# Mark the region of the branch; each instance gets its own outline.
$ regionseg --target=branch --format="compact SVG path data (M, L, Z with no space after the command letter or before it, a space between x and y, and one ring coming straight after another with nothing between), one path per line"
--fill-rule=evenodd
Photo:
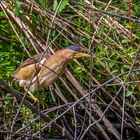
M22 101L22 97L21 95L22 93L17 91L12 88L6 83L1 79L0 80L0 89L2 89L4 91L9 92L13 94L13 96L15 96L17 100L21 102ZM41 111L39 111L27 100L25 98L23 102L24 104L25 105L32 110L32 112L38 115L41 115L39 116L45 120L45 121L50 122L53 120L51 119ZM55 122L53 122L52 125L54 127L60 132L64 134L65 134L65 136L69 139L73 139L73 138L67 130L66 130Z

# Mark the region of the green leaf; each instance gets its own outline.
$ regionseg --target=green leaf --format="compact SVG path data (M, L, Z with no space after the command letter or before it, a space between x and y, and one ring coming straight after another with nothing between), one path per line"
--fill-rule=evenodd
M131 67L128 65L123 65L124 68L129 69Z
M127 39L123 39L121 42L122 44L126 43L130 43L132 41L130 39L126 38Z
M58 4L57 0L54 0L53 7L53 11L56 11Z
M19 0L14 0L14 11L16 16L19 16L20 14L20 4Z
M59 13L64 9L68 2L68 0L63 0L58 10L58 14Z
M25 40L25 37L22 35L20 35L19 38L22 42L23 41Z
M126 93L126 97L128 97L132 95L133 93L133 91L129 91Z
M111 68L115 65L115 62L110 62L109 65L110 69Z
M4 13L2 12L0 12L0 17L4 17Z
M140 39L140 32L138 30L136 33L136 38Z
M112 72L113 74L118 72L118 70L113 70Z

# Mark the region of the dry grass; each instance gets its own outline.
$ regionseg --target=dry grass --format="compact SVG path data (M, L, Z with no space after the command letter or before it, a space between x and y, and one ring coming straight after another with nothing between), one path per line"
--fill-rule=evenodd
M34 106L24 98L12 98L10 102L14 108L12 108L10 115L10 119L7 118L9 109L2 110L5 115L5 119L0 128L0 133L5 133L5 138L10 139L14 138L19 140L28 137L34 139L57 138L55 137L78 140L85 139L119 139L117 140L136 137L140 134L139 123L139 92L140 88L139 81L139 47L137 34L139 30L138 25L140 21L136 15L132 13L128 13L130 9L121 10L121 6L116 7L117 4L111 0L107 3L96 0L93 4L87 0L83 0L82 2L70 1L67 5L65 10L58 14L58 7L55 12L51 10L53 6L48 4L48 8L44 7L38 2L25 0L24 2L20 2L19 11L15 12L18 8L11 2L1 1L0 6L11 29L16 38L23 48L23 53L28 55L29 58L34 54L41 52L45 52L52 53L56 50L63 48L69 44L75 44L82 47L87 52L92 55L97 54L97 60L75 60L74 62L70 62L68 68L59 80L51 86L49 87L49 91L40 91L40 95L35 95L46 99L45 103L49 107L45 108L42 108L38 105ZM12 94L17 97L17 95L13 89L9 89L6 93L11 91ZM21 126L16 128L14 126L19 119ZM127 6L123 1L121 5ZM4 128L5 132L2 131Z

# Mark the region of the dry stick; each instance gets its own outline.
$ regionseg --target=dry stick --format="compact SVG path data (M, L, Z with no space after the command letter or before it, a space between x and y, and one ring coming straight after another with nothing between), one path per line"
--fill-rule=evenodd
M97 138L96 137L90 130L90 134L93 138ZM70 102L67 106L69 107L73 104L75 103L73 101L71 104ZM46 125L44 125L43 127L42 125L42 130L46 128ZM73 131L68 129L70 131L72 131L70 132L74 135ZM35 136L39 133L37 132L33 135ZM79 106L81 106L81 103L83 105L80 101ZM100 127L98 128L103 131L105 130L101 129L100 128ZM93 120L93 118L92 116L92 121L93 121L96 121L94 120L96 119ZM89 115L88 111L86 111L88 115ZM82 106L83 110L85 107ZM109 140L109 136L108 139L106 140ZM66 106L65 104L64 106ZM46 112L45 114L47 114ZM69 127L68 125L67 127ZM52 111L53 111L53 110L52 109ZM75 111L75 113L76 113L76 112ZM97 124L97 126L98 126L98 125Z
M110 18L111 22L115 23L116 27L117 28L118 28L127 36L129 36L129 32L130 33L128 29L123 28L123 26L116 21L112 20L111 16ZM85 0L85 2L89 4L90 5L92 9L98 9L89 3L91 2ZM111 25L104 17L103 19L107 24ZM83 5L80 3L76 2L74 3L78 3L79 5ZM113 44L114 42L117 46L117 43L113 41ZM95 29L99 29L96 27L95 27ZM104 32L103 34L106 36ZM121 27L124 29L119 28ZM133 36L135 36L134 33ZM92 16L90 13L89 14ZM85 6L84 4L83 6ZM107 17L109 17L108 15ZM95 26L97 25L93 25ZM117 31L118 33L118 30ZM124 31L123 32L123 30L124 30ZM111 39L111 38L110 37L110 39ZM119 46L118 45L118 47L119 47Z
M56 25L62 28L64 27L62 26L67 25L70 29L71 27L74 31L76 29L74 28L69 24L68 23L66 20L65 22L60 19L56 17L55 16L55 21L54 21ZM90 37L87 33L80 30L76 30L77 33L81 35L82 33L82 36L86 37ZM69 33L69 36L73 37L71 38L75 37L75 36L72 31L71 33L69 30L65 29L66 32ZM49 19L53 18L53 15L49 13L46 14L51 18ZM66 19L61 18L64 20ZM71 39L66 38L69 40ZM68 3L68 5L69 5L69 4ZM62 22L63 22L63 23L62 24ZM70 40L70 42L71 42L71 41ZM64 25L63 25L63 24L64 24Z
M124 28L121 24L116 21L114 21L110 16L106 16L111 20L112 24L116 25L116 28L118 29L119 28L126 36L130 36L127 34L129 34L129 30ZM80 13L80 12L76 10L71 6L72 9L79 14L85 19L89 22L91 23L91 22L88 18L84 18L87 16L83 16L83 13ZM110 25L109 28L112 27L110 23L111 22L108 22L105 18L101 18L108 24L106 25ZM98 27L98 23L97 26L92 22L92 23L95 27L95 29L100 29ZM84 9L87 13L88 16L89 14L92 18L91 12L90 14L86 9ZM77 3L80 5L84 6L85 8L85 5L80 4L82 3L74 2ZM93 5L91 6L94 8L95 8ZM105 35L105 34L103 31L102 33ZM117 30L118 33L120 32ZM109 2L108 5L109 7ZM100 24L100 19L99 22ZM134 34L133 35L134 37Z
M115 25L116 31L119 34L121 33L121 35L123 36L123 38L126 38L126 36L129 37L129 30L127 29L121 24L112 18L112 17L109 16L106 16L109 17L109 20L104 19L104 20L107 24L110 24L110 27L113 27L111 25ZM136 36L133 34L133 36ZM112 23L112 24L109 23ZM109 21L109 20L111 20ZM121 29L119 30L119 29ZM124 33L122 34L122 33ZM123 35L123 34L125 34Z
M70 106L75 102L71 102L71 103L61 105L54 107L48 109L43 111L42 112L46 115L51 112L53 111L60 110L62 108L69 106ZM15 132L15 133L19 133L28 127L33 123L39 119L39 117L36 118L29 123L24 127L23 127Z
M24 97L25 99L26 94L25 94L20 106L20 107L14 119L13 123L14 125L14 121L15 121L17 117L21 107L23 103ZM17 17L14 18L14 15L9 11L9 12L14 19ZM13 129L12 128L14 127L11 127L12 131ZM6 7L6 6L5 5L5 7ZM25 26L24 25L24 27L25 27ZM27 35L28 35L28 34L27 33ZM28 39L29 39L29 38L28 37ZM33 46L33 43L32 44ZM35 48L35 47L34 46L34 48ZM12 124L12 126L13 126L13 125Z
M100 25L103 18L103 17L102 15L98 21L97 20L97 25L93 34L91 41L90 46L92 45L93 41L95 38L96 33L100 30L99 25ZM112 1L113 0L110 0L107 5L106 5L104 10L106 11L107 10L109 6Z
M51 27L52 29L54 21L57 13L62 2L62 0L59 2L59 5L57 7L52 19ZM48 44L51 31L51 29L50 29L48 33L47 41L46 42L46 47Z
M101 125L97 123L96 125L100 131L101 133L102 131L102 133L107 140L109 140L109 138L105 131L104 130L101 126ZM76 96L76 95L72 93L72 92L68 87L67 85L62 78L60 78L61 80L70 92L77 102L77 100L79 100ZM80 104L80 108L81 106L84 110L85 106L82 104ZM95 120L93 116L91 116L92 121L94 122ZM88 110L86 111L89 116L91 115L89 111ZM49 126L45 126L41 129L44 129L48 127ZM97 137L93 134L91 133L93 132L89 132L93 135L92 136L94 135L94 137ZM35 133L34 136L38 134L39 133ZM63 101L65 101L64 99ZM58 93L58 95L59 95L59 94ZM61 96L60 95L60 97L61 97ZM62 97L62 99L63 99L63 98ZM70 106L69 105L69 107L70 107Z
M124 116L124 112L125 98L125 89L123 85L125 84L123 82L122 85L116 94L116 95L107 107L100 118L101 119L99 119L93 123L89 125L85 131L84 132L80 139L81 140L82 140L84 136L86 133L90 128L91 127L100 121L101 121L103 117L111 105L115 100L119 94L123 87L124 92L123 93L123 112L122 110L123 114L122 112L122 118L121 131L121 139L123 139L122 135L123 137L122 133L123 131L122 127L123 129ZM130 71L132 72L131 69ZM129 72L128 73L129 75ZM127 76L128 78L128 75Z
M64 29L64 28L63 27L63 29ZM62 96L61 95L61 97L62 97Z
M88 93L84 91L80 86L80 85L77 80L73 77L69 71L67 71L67 75L71 78L73 79L73 83L72 83L81 94L83 96L87 94ZM112 125L105 116L103 119L104 124L111 130L114 135L114 137L115 135L118 140L119 138L119 134L116 129L112 127ZM102 112L98 105L95 104L95 105L92 104L91 106L95 111L98 115L99 116L103 115L102 114ZM86 97L87 102L90 103L90 97Z
M121 134L121 140L123 137L123 128L124 118L125 110L124 112L125 100L125 95L123 94L123 99L122 112L122 121ZM125 83L127 79L127 77L130 75L128 74L125 80L124 81L124 82L119 78L117 79L120 80L121 82ZM130 69L131 72L132 69L135 61L134 59L134 61ZM122 86L125 90L125 87L123 83L120 88L122 88ZM107 69L108 72L111 72L109 71L111 70ZM112 75L111 73L112 77L114 77L113 73ZM137 57L137 54L136 56L135 60ZM117 95L116 93L116 95L115 98ZM87 129L88 130L90 127ZM126 92L122 92L124 93ZM118 94L119 94L119 93L118 92ZM113 103L113 102L112 101L112 103ZM84 135L84 134L83 133L83 135Z
M109 6L110 9L114 9L114 10L119 12L123 14L124 12L124 11L114 6L110 5ZM97 0L95 1L103 7L107 4L106 3L99 0Z
M128 78L130 74L137 59L140 51L140 46L139 44L138 50L136 54L135 58L131 66L128 74L127 74L125 79L124 82L125 83ZM125 101L125 95L123 95L123 105L122 110L123 108L122 115L122 119L121 132L121 139L123 139L123 127L124 123L123 125L124 121L124 107L125 103L124 105Z
M68 78L74 86L81 94L83 96L86 94L84 90L83 90L79 84L70 73L71 72L67 71L67 76ZM91 118L94 123L95 120L91 114L91 108L92 108L98 112L97 114L101 111L99 111L99 107L98 106L94 107L92 106L94 105L91 105L90 97L86 98L86 99L90 106L90 111L86 111L89 116L90 120ZM105 138L108 139L109 139L108 135L106 133L103 128L102 128L100 124L97 124L97 126L100 131L101 132L102 132ZM98 108L98 109L94 109L97 108Z
M74 122L75 130L74 140L77 140L77 122L75 110L75 107L73 107L73 112L74 116L73 114L74 118Z
M125 95L126 91L126 90L125 86L122 85L123 89L123 95L122 108L122 116L121 120L122 118L121 127L121 140L123 140L123 134L124 124L125 110L125 100L126 94Z
M8 21L12 28L19 40L25 50L27 54L31 57L30 53L29 52L26 48L24 44L20 38L17 32L10 19L6 12L5 8L3 6L2 2L0 2L0 6L4 13Z
M97 123L99 123L99 121L101 121L107 111L117 97L122 89L122 87L120 87L120 88L116 94L116 95L106 108L104 112L103 112L101 117L100 115L100 118L96 121L89 125L85 131L84 132L80 139L81 140L82 140L84 136L86 133L90 128L91 127Z
M8 20L8 21L10 24L13 30L17 36L20 42L26 51L29 56L30 56L29 52L28 51L21 40L20 39L20 38L13 25L10 20L10 19L7 14L5 8L2 3L2 1L0 5L0 6L5 14L5 15ZM13 130L14 124L19 113L20 109L22 106L23 100L25 99L26 95L25 93L23 97L20 105L18 111L15 116L13 122L11 126L11 133Z
M68 104L68 102L66 98L64 96L57 84L55 82L55 91L56 93L65 104ZM74 136L74 132L73 131L67 124L67 122L66 122L64 117L61 119L65 122L65 126L68 131ZM38 134L39 133L35 133L34 136ZM45 129L45 125L44 127L41 129ZM69 105L68 107L70 107Z
M30 38L29 36L28 38L28 33L29 35L30 36L36 40L37 43L39 44L37 41L38 41L37 38L35 39L35 35L34 37L32 33L28 28L28 32L26 27L27 26L23 26L23 29L25 29L25 32L24 32L27 38L31 43L37 53L39 53L38 50L33 42ZM40 130L41 126L41 117L39 113L39 138L41 138L41 128ZM31 1L30 5L31 4L30 11L29 15L30 13L30 16L33 9L33 5L34 6L33 0L31 0ZM38 95L39 101L37 105L38 105L38 110L40 113L41 108L40 110L40 103L39 105L40 99L40 95L38 92ZM38 89L39 89L39 85L38 76L37 79L38 84L36 85L38 85ZM35 66L36 71L38 66L36 65L35 65ZM30 87L32 81L31 79L29 86ZM20 19L20 22L24 25L24 24ZM33 77L33 79L35 75L34 73ZM35 61L33 57L34 62L35 64ZM28 89L29 91L29 88Z
M55 21L58 20L60 21L58 21L60 24L61 20L56 17L55 16ZM48 15L53 17L52 18L54 17L51 15L50 14ZM38 9L37 11L39 11ZM113 43L115 43L114 41ZM57 25L57 22L56 23ZM64 22L63 21L63 23L64 23ZM116 45L117 45L117 44L116 43Z
M3 130L0 130L0 134L5 135L9 134L12 135L19 136L23 138L35 139L39 139L37 137L33 137L32 135L20 133L7 131ZM41 138L41 139L38 140L45 140ZM3 138L1 137L0 137L1 139ZM16 138L16 140L17 140L17 139Z
M56 87L55 91L62 101L66 104L68 104L68 102L64 96L56 83L55 82L55 87ZM77 125L76 121L77 123L76 119L76 115L74 107L73 109L73 113L75 126L75 135L74 139L76 139L76 134L77 136L76 131L76 123ZM70 107L69 105L68 107ZM61 79L62 79L62 78L61 77ZM72 133L73 133L73 132L72 131Z
M64 23L60 23L62 22L62 20L61 20L56 17L55 16L55 20L54 23L61 28L65 30L63 31L65 31L70 34L68 35L72 37L72 38L76 36L66 28L63 27L65 26L71 28L72 28L70 24L69 25L70 20L69 20L66 22L63 21L63 22ZM70 42L73 43L75 43L66 36L64 35L66 34L63 34L63 33L58 30L60 29L56 29L60 34L61 32L62 37L63 36ZM52 15L50 14L46 14L50 16L51 16L50 19L52 18ZM63 24L64 24L64 25L63 26Z
M123 105L122 114L122 118L121 133L121 139L123 139L123 127L124 117L124 113L125 99L125 87L123 86L128 77L132 71L132 69L138 56L139 51L140 49L139 49L137 53L134 62L133 60L133 64L132 64L130 69L122 85L116 95L107 107L103 113L100 119L93 123L89 125L85 131L84 132L80 139L80 140L84 139L83 138L86 133L90 128L91 127L100 121L101 121L101 120L107 111L108 109L114 101L123 87L124 90L123 95Z
M61 18L60 20L60 18L56 17L55 18L54 23L58 26L62 28L63 28L64 25L69 27L70 28L74 29L75 30L69 23L68 25L69 22L70 21L63 18L61 16ZM39 7L34 7L34 11L37 13L41 13L44 17L44 15L48 17L49 17L50 21L54 16L53 12L49 11L49 13L47 9L47 11L43 9L39 9ZM81 31L76 30L77 33L83 36L88 37L86 36L90 37L87 33L83 32L80 30ZM69 36L73 37L72 38L76 36L71 32L65 29L66 32L69 32ZM25 4L21 3L22 8L23 7L27 7ZM70 42L74 43L68 38L65 38L69 40L69 42ZM95 39L94 41L97 43L100 43ZM76 24L70 23L73 24L74 26L78 26ZM62 20L61 20L62 18L63 20L62 22ZM64 23L64 21L64 19L65 21ZM64 37L66 37L65 35Z
M19 92L10 87L9 88L9 84L8 86L1 78L0 81L0 88L8 92L10 92L16 97L18 101L22 101L22 98L20 94L22 93L20 92ZM43 119L50 122L54 121L52 120L46 115L41 111L38 111L28 100L24 99L23 103L29 108L36 114L40 114L40 115ZM69 134L70 133L58 124L55 122L53 122L52 125L54 127L59 131L61 132L65 132L64 133L67 138L71 140L72 139L74 138Z
M60 115L48 123L46 126L47 127L53 123L58 119L60 118L66 113L79 103L81 101L85 98L89 96L91 94L95 94L95 92L99 89L112 81L117 78L123 75L130 73L140 72L140 69L135 69L133 70L124 72L116 76L115 76L109 80L99 86L93 90L89 93L85 95L78 100L72 105L70 106L72 107L70 107L66 110Z
M68 4L70 8L71 8L81 16L90 23L92 23L92 24L94 23L90 20L84 15L82 14L84 13L81 13L74 8L69 4ZM105 32L99 31L112 42L115 44L113 45L115 45L119 48L121 47L111 38L104 33ZM95 23L94 26L95 30L96 29L98 28ZM86 36L86 37L90 37L87 33ZM94 40L95 42L95 39Z
M109 94L107 92L102 86L101 89L112 99L114 98ZM96 87L100 86L100 84L93 76L92 78L97 85ZM114 102L117 106L118 107L119 107L121 111L121 106L115 99ZM78 64L79 65L81 66L86 73L89 73L87 70L76 61ZM130 118L130 117L125 111L125 115ZM118 85L123 85L121 83ZM134 124L131 120L131 123L133 123L133 126ZM108 86L110 84L105 85ZM137 127L136 124L135 126ZM114 83L114 85L115 85L115 84Z
M31 44L34 48L37 53L39 53L39 52L36 47L32 39L30 37L32 36L35 40L35 38L31 32L27 26L26 28L26 25L19 19L21 18L16 17L13 12L8 9L6 5L6 2L3 1L1 2L3 6L6 10L8 14L9 14L11 18L13 18L15 22L23 32L28 39Z
M124 114L125 114L124 107L125 106L125 92L123 92L123 105L122 105L122 127L121 127L121 140L123 138L123 123L124 123ZM122 82L125 83L126 80L127 80L127 78L123 81L119 77L118 80L120 80ZM123 87L123 89L125 89L125 87L123 83L120 88L122 88ZM130 69L130 72L132 69L134 64L134 61ZM111 74L114 77L114 75ZM127 75L127 77L130 75ZM115 97L117 96L117 93ZM88 130L89 128L87 129ZM108 69L107 70L108 71ZM137 56L137 55L136 55ZM137 57L136 58L137 58ZM119 94L119 93L118 93ZM84 135L84 134L83 135Z
M109 138L105 131L104 130L101 126L100 124L96 124L96 125L100 131L101 133L102 131L102 133L107 140L109 140ZM67 88L72 95L75 99L76 101L79 100L77 96L74 94L72 92L68 86L67 87L66 82L65 84L63 80L61 80ZM86 111L87 115L88 113L89 118L91 118L94 123L95 120L93 116L91 116L91 112L87 110ZM84 109L86 107L82 104L80 104L80 107ZM72 84L73 82L73 81L69 76L68 78L71 82ZM96 137L95 134L94 137ZM75 85L75 84L74 83L74 85Z
M114 86L118 86L122 85L121 81L120 83L108 84L107 83L106 87ZM134 80L133 82L133 80L125 83L128 85L129 84L136 83L140 83L140 81L138 80ZM98 83L97 85L94 85L93 88L94 88L98 87Z
M81 132L80 132L78 137L77 140L79 139L79 138L82 134L84 130L85 125L87 118L86 120L87 116L86 117L87 113L87 110L86 110L83 116L84 120L83 118L83 124L81 126ZM90 112L89 111L89 113L90 113Z
M134 47L134 41L132 29L131 26L132 28L131 23L129 20L129 28L128 28L130 32L129 35L129 37L131 41L131 46ZM128 17L131 18L132 10L132 2L133 1L130 0L126 1L128 8Z
M76 101L79 100L79 99L76 94L75 95L65 81L61 78L60 79L62 83L63 83L70 93L74 98ZM101 126L101 125L97 123L96 125L100 131L101 133L102 131L102 133L107 139L108 140L109 138L104 130ZM83 109L85 109L85 106L81 103L78 105ZM86 112L88 115L89 117L91 115L89 111L87 109ZM96 136L91 132L90 132L93 138L96 138ZM92 121L94 122L95 120L93 116L91 116ZM81 130L81 134L84 129L84 122L83 124L83 128L82 126L83 129Z
M113 16L121 18L126 20L135 22L140 23L140 20L138 19L136 19L124 16L118 14L114 14L109 12L103 11L105 10L100 10L90 5L90 2L87 0L84 1L88 4L87 8L91 8L96 11L103 14L109 15L115 17ZM80 4L80 3L79 2L79 4Z
M123 139L123 127L124 123L123 125L124 121L124 116L125 110L124 112L125 100L125 88L124 84L126 81L128 77L129 76L132 69L138 57L138 56L140 49L138 49L138 51L134 60L130 68L129 72L126 77L122 85L121 84L121 88L124 88L123 96L123 100L122 111L122 118L121 131L121 139ZM93 125L96 123L94 122L95 123L91 124L91 126L90 125L84 133L82 137L81 136L81 140L85 134L92 125ZM116 97L119 93L118 91L115 97L116 99ZM109 104L110 106L113 102L110 104ZM108 105L107 109L109 107ZM105 115L105 110L104 113ZM120 78L119 77L119 79L120 79ZM114 99L113 100L114 102ZM107 111L107 110L106 109L106 111ZM97 122L98 122L98 121L97 120Z

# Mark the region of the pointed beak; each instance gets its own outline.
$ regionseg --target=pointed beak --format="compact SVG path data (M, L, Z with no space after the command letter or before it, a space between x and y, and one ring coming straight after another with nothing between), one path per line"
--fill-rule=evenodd
M83 57L90 57L93 58L91 57L95 58L96 56L95 55L93 56L83 53L79 52L76 52L74 57L76 58Z

